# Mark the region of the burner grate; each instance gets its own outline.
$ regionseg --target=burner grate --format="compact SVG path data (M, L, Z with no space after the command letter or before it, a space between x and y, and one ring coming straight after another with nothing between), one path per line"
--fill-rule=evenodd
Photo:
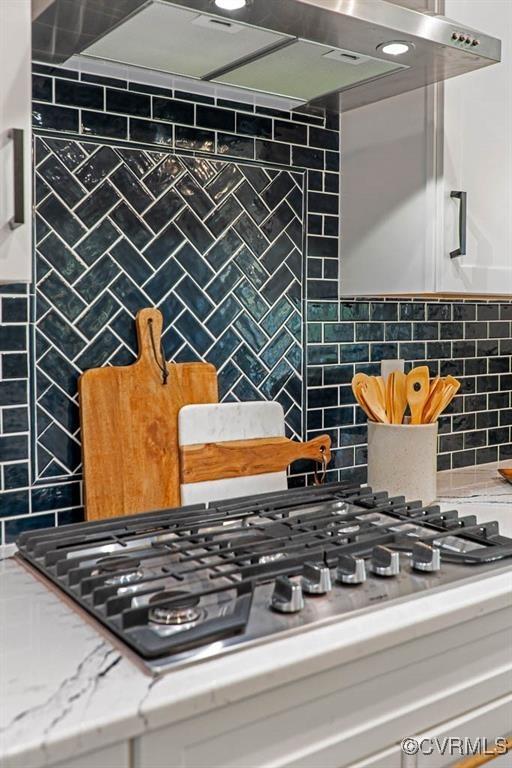
M198 505L21 534L18 543L20 554L147 660L183 653L198 646L235 636L247 630L254 594L279 577L300 577L306 563L317 563L333 569L341 556L369 557L376 546L383 545L402 552L411 550L413 540L441 547L444 560L463 565L488 563L512 555L512 541L500 536L496 523L478 524L474 516L460 517L454 509L443 513L438 506L425 507L418 501L407 503L403 497L390 498L384 493L373 493L371 488L339 483L220 502L209 507Z

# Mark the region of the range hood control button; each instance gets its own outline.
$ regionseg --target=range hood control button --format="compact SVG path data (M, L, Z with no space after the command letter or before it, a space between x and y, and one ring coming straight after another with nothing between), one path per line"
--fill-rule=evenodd
M301 584L303 593L314 595L323 595L330 591L332 587L330 572L328 567L322 563L307 562L304 566Z
M477 46L480 45L480 41L476 38L472 40L472 44L473 46Z
M336 578L340 583L356 585L366 582L366 570L364 558L357 558L350 555L341 555L338 560Z
M370 568L373 573L380 576L391 577L398 575L400 570L400 566L399 553L393 551L387 547L382 545L378 545L373 548Z
M440 570L441 566L440 550L436 547L433 547L423 542L418 542L414 544L411 561L412 568L418 571L427 572L436 572Z
M459 38L459 33L457 32L453 32L452 35L452 39L454 40L458 40Z
M281 576L276 579L271 601L272 608L281 613L295 613L301 611L304 606L304 602L301 585L294 582L287 577Z

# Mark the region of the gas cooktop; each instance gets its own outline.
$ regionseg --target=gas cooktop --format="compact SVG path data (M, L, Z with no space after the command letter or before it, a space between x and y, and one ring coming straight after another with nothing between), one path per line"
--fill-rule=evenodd
M18 556L36 568L132 650L150 672L156 673L303 630L399 599L406 599L504 566L503 559L512 557L512 539L500 536L496 521L479 525L474 516L459 517L456 511L441 512L438 506L423 507L421 502L406 503L403 497L389 498L386 493L373 493L370 487L331 484L219 502L72 525L22 534L18 540Z

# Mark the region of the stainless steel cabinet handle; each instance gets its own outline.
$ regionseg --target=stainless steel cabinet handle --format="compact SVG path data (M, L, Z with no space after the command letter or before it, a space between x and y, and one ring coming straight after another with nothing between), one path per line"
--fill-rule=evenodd
M459 247L456 249L450 252L451 259L465 255L466 255L466 239L467 217L467 192L463 191L452 191L450 195L451 198L455 198L460 200L459 217Z
M14 214L9 223L10 228L14 230L25 223L24 198L24 129L13 128L10 132L10 137L13 141L14 195Z

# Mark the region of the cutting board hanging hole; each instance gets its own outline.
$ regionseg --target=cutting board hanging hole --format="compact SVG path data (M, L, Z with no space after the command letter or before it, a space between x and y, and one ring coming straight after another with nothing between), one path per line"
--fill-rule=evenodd
M149 317L148 322L151 344L154 357L155 361L162 373L162 381L163 385L167 384L169 374L166 362L165 355L163 347L163 343L160 338L160 360L158 357L154 335L153 326L153 319Z

